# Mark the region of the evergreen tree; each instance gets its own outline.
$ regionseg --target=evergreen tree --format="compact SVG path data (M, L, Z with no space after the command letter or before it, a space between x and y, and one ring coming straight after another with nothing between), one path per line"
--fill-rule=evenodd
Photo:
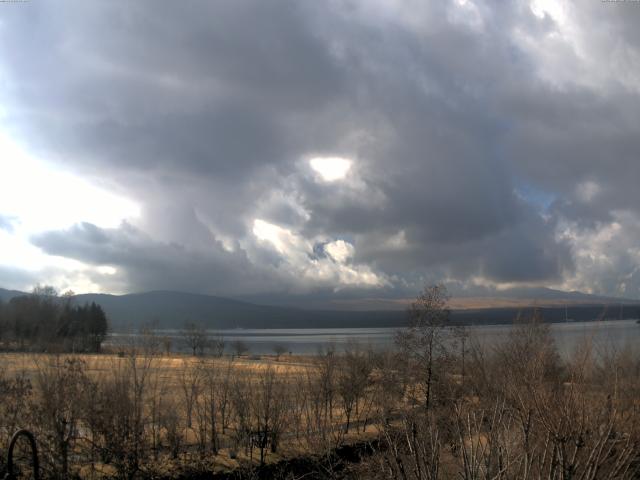
M4 306L0 305L0 340L6 341L11 337L18 341L18 348L24 348L28 345L46 349L50 345L55 345L60 348L74 351L78 348L82 350L99 352L108 331L108 320L102 307L94 302L83 305L73 305L72 301L73 295L69 294L59 297L52 287L36 287L32 294L12 298L8 304Z

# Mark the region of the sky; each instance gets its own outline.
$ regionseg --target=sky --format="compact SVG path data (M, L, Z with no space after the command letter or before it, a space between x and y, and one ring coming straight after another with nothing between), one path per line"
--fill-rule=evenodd
M255 298L323 300L411 297L425 284L442 282L461 295L502 291L511 287L539 286L640 299L640 3L591 0L456 0L198 1L95 1L33 0L0 3L0 287L27 290L39 283L53 285L61 291L126 293L154 290L173 290Z

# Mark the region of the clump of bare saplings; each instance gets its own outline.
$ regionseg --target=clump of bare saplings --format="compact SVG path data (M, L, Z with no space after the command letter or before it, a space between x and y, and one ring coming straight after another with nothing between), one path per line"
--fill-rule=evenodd
M444 288L428 287L412 306L410 327L398 333L395 351L381 351L349 343L342 349L328 348L313 357L299 358L248 359L238 347L234 355L165 356L162 347L143 337L144 347L126 352L124 356L23 355L17 367L0 375L0 452L4 454L9 435L18 428L28 427L36 434L41 454L41 474L46 478L164 478L235 469L247 478L278 478L267 465L296 457L307 459L304 475L282 468L281 478L467 479L637 479L640 462L640 358L630 351L599 350L587 340L572 354L560 356L546 325L537 317L521 320L506 340L496 345L482 345L461 328L450 328ZM347 466L340 454L344 445L368 443L367 457ZM200 353L194 339L193 353Z

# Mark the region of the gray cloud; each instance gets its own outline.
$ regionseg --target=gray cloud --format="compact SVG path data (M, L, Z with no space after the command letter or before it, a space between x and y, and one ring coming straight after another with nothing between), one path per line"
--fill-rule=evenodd
M10 267L0 266L0 278L2 281L2 288L9 289L26 289L28 286L37 284L39 280L40 280L36 274L14 267Z
M12 134L33 150L141 202L144 214L118 230L105 230L86 224L36 237L33 242L46 252L96 264L116 265L125 289L171 288L222 293L284 293L297 289L295 275L319 245L342 239L354 245L354 258L329 270L328 277L338 282L369 273L382 280L373 288L344 284L355 296L371 290L397 296L413 290L426 279L460 281L476 278L491 283L540 283L612 292L621 281L613 270L590 280L577 245L614 224L623 210L627 219L640 218L638 119L640 68L637 62L640 38L633 26L640 11L611 5L562 2L566 18L537 17L526 0L497 5L485 1L425 3L334 2L311 4L284 1L232 1L158 5L148 2L68 5L57 2L32 2L9 12L0 34L0 66L8 79L1 95ZM353 159L352 169L344 181L320 182L305 162L310 155L338 155ZM255 218L286 228L292 243L286 253L257 240L253 232ZM332 291L318 274L301 282L320 296ZM624 253L639 246L631 240L616 243L621 258L636 261ZM530 192L545 192L552 200L545 206ZM638 287L628 287L625 294L639 296Z
M83 223L75 226L68 230L44 233L33 238L32 242L50 254L74 258L92 265L108 265L116 268L118 281L126 285L142 286L146 289L156 290L181 288L192 292L205 292L216 291L227 294L235 291L236 285L241 285L250 292L274 280L250 264L242 252L233 254L224 250L221 245L213 242L207 250L190 249L181 244L158 242L129 224L124 224L118 229L102 229L91 224Z
M115 267L119 281L129 285L139 285L151 290L179 288L194 292L215 292L223 294L258 293L269 291L281 291L294 284L297 292L304 292L315 287L333 288L337 285L370 287L385 282L367 268L327 256L321 259L312 257L303 238L288 235L282 237L286 247L280 252L285 258L274 255L268 250L256 246L250 249L249 255L242 248L231 252L220 242L213 240L202 246L187 246L183 243L157 241L127 222L114 229L103 229L89 223L80 223L67 230L46 232L33 237L32 242L48 254L74 258L95 266Z

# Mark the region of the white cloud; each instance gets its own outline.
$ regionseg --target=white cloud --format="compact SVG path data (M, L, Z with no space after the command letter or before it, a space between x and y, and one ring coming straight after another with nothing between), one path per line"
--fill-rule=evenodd
M564 4L559 0L535 0L530 3L530 8L533 14L542 19L546 16L549 16L555 22L562 25L566 22L567 18Z
M304 240L300 237L295 235L292 231L261 219L254 219L252 232L259 240L271 244L277 252L287 257L291 257L294 252L298 250L306 250L311 251L312 247L311 243Z
M354 253L354 249L353 245L342 240L337 240L329 243L324 246L324 250L336 261L340 263L345 263L348 259L352 257Z
M282 263L275 267L282 276L291 276L293 281L297 281L298 288L303 289L307 287L320 285L333 287L336 291L346 287L370 287L377 288L389 285L388 281L384 275L376 273L368 265L356 265L348 263L355 253L355 247L342 239L324 243L324 250L328 257L318 258L314 253L313 244L322 243L323 239L319 238L311 240L306 239L301 235L283 227L273 224L261 219L254 219L252 232L257 239L271 246L280 256Z
M613 213L614 218L611 222L599 224L596 228L581 228L576 222L563 222L559 229L559 236L571 244L575 262L575 272L557 287L568 290L577 290L594 293L625 296L631 298L640 298L640 242L640 218L637 214L626 211L618 211Z
M0 136L0 169L3 173L0 177L0 213L17 218L22 228L32 233L45 230L65 228L76 223L84 221L106 228L117 226L122 220L138 216L140 212L139 208L134 202L98 188L83 180L70 174L56 169L28 155L7 137Z
M591 181L586 181L577 185L576 190L576 195L579 200L585 203L591 202L602 190L599 184L595 182Z
M315 157L309 160L310 165L320 176L324 181L331 182L344 179L351 168L352 164L352 161L348 159L340 157Z

